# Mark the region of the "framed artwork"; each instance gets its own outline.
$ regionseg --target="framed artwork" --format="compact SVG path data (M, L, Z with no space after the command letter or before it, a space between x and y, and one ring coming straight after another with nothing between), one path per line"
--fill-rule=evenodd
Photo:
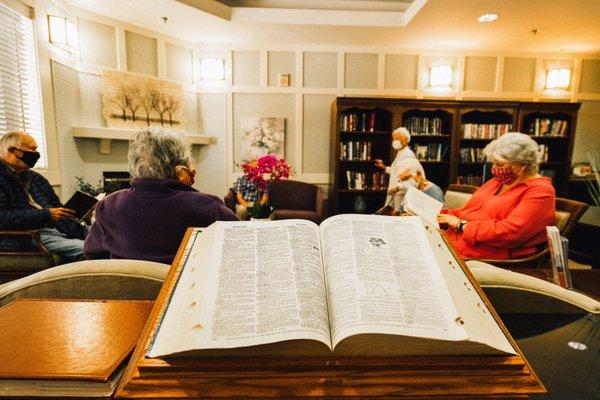
M252 160L268 154L273 154L283 159L284 153L285 118L261 117L248 117L242 119L241 130L241 134L242 138L241 142L242 148L241 155L244 160Z

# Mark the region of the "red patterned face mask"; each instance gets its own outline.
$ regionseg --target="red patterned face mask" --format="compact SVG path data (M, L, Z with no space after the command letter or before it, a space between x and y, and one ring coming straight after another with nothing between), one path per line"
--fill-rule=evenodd
M513 172L511 166L492 166L492 175L503 184L511 185L517 178L519 176Z

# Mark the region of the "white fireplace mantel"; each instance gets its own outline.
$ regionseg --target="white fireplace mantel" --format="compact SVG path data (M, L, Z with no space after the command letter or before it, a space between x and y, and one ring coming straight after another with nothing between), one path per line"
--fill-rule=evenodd
M128 141L132 134L139 130L133 129L110 128L104 127L72 127L71 129L73 138L91 138L100 140L99 152L103 154L110 154L110 144L112 140L124 140ZM210 145L216 143L216 137L188 133L186 136L190 144L195 145Z

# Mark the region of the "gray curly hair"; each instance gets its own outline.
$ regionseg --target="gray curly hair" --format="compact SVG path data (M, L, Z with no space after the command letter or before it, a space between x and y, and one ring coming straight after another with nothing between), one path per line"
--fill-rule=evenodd
M539 161L540 157L538 144L528 135L517 132L508 132L488 144L484 149L484 153L491 162L497 161L504 162L509 162L513 164L524 166L527 174L537 173L539 166Z
M166 130L161 128L149 127L136 133L130 138L128 156L129 168L132 178L176 179L175 167L179 165L191 167L193 163L189 146L184 134Z

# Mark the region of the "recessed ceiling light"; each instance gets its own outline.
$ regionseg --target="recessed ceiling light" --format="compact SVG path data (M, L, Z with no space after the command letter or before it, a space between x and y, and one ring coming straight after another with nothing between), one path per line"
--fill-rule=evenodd
M497 19L498 18L498 14L494 13L487 13L478 17L478 21L483 23L487 22L491 22Z

